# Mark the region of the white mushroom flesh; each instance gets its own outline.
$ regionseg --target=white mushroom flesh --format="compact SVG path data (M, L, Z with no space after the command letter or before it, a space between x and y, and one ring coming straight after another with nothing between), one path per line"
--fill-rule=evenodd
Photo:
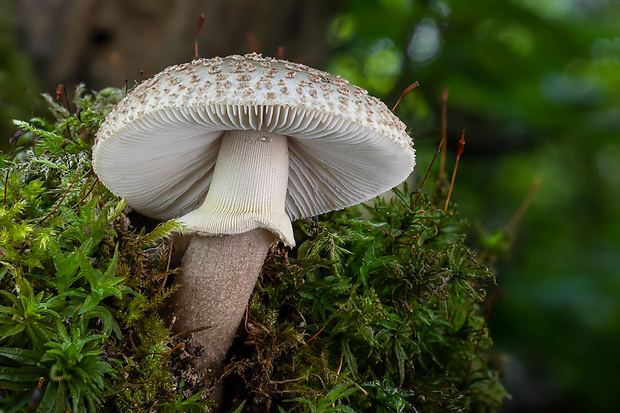
M203 235L239 234L258 228L269 229L288 245L295 245L291 223L285 211L285 206L288 182L289 158L286 136L266 132L235 130L223 132L216 163L208 193L202 205L178 220L186 226L188 231Z

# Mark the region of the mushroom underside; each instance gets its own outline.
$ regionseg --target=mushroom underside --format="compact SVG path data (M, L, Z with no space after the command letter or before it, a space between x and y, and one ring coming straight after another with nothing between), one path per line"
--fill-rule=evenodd
M234 130L245 131L262 135L286 135L289 159L288 186L284 210L291 220L312 216L360 203L388 190L406 178L413 168L415 161L413 149L399 140L387 138L377 130L372 130L338 116L302 109L267 106L254 107L216 106L207 107L169 108L150 113L119 130L116 136L101 140L94 151L95 163L108 165L105 169L97 167L97 173L105 183L113 182L114 193L127 199L130 206L150 217L164 220L180 216L194 210L203 202L211 184L220 147L226 136Z

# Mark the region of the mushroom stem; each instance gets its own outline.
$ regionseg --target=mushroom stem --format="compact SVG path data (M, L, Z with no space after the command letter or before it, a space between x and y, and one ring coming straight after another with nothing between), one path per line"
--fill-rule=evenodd
M266 228L273 232L288 245L294 245L294 237L290 220L285 211L288 181L289 161L287 136L268 132L251 130L232 130L223 132L216 164L207 195L202 205L179 219L185 225L188 232L203 235L239 234L257 228Z
M216 371L221 366L234 337L270 246L281 239L288 245L294 244L293 230L285 208L288 180L288 144L286 136L255 130L235 130L223 132L216 165L206 198L201 206L179 219L186 227L187 232L193 235L182 262L186 275L180 279L180 289L174 296L171 310L176 319L174 329L179 332L204 327L210 327L194 334L194 343L205 347L205 353L198 361L198 366Z
M196 235L192 237L182 262L185 274L180 281L180 288L174 296L171 307L172 315L176 318L173 330L181 332L204 327L208 329L194 333L193 344L204 346L204 355L197 360L198 367L214 373L221 367L240 323L270 246L279 239L270 231L260 228L240 234L208 237Z

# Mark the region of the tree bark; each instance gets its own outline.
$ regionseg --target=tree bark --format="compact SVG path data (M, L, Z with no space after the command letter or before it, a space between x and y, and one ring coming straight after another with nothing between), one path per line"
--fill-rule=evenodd
M285 58L316 67L321 67L327 54L327 30L341 3L325 0L306 2L275 0L267 2L248 0L119 0L98 1L88 0L17 0L17 17L20 23L18 31L22 47L33 59L45 91L53 91L59 82L70 86L85 81L88 87L96 89L109 86L123 87L126 79L132 84L157 72L169 65L190 61L194 56L194 39L197 22L201 13L205 14L206 19L199 37L199 55L206 57L240 54L255 51L274 56L282 46Z

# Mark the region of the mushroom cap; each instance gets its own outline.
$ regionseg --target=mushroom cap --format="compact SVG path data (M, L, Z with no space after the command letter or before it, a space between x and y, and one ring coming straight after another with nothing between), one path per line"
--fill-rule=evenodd
M263 131L288 136L289 172L285 210L291 221L358 204L388 190L405 180L415 166L415 151L405 126L379 99L369 96L366 90L350 84L346 79L303 65L253 54L194 60L190 63L172 66L140 84L109 113L98 131L93 151L93 167L102 182L117 196L124 197L132 208L152 218L169 219L181 216L200 206L209 188L223 131L237 129Z

